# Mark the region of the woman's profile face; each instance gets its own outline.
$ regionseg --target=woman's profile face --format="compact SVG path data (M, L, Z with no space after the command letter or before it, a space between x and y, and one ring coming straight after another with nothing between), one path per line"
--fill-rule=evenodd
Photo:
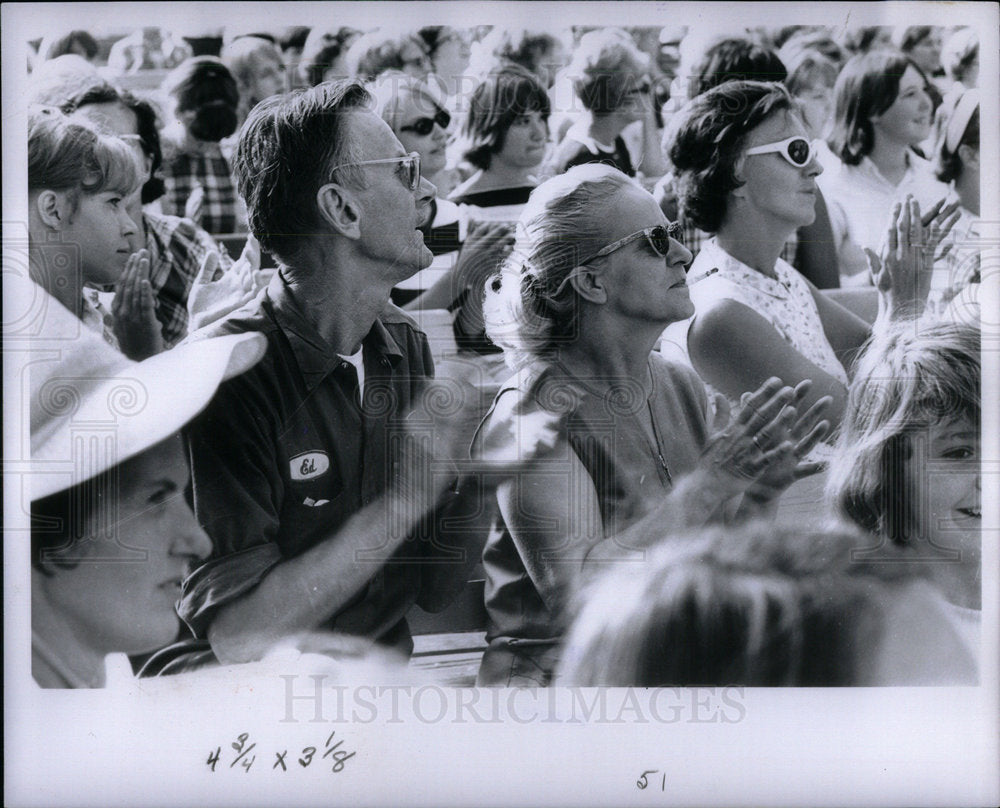
M817 188L815 179L823 170L814 156L804 167L794 166L778 152L746 155L745 150L782 141L792 137L811 139L800 117L782 109L753 129L747 136L742 164L738 172L745 184L730 193L730 204L738 200L769 220L780 222L792 229L812 223L815 217L815 204Z
M471 55L470 46L465 36L460 32L454 29L447 29L439 41L432 57L434 72L443 78L457 78L464 75L469 66Z
M895 101L880 115L872 116L871 120L877 140L885 140L903 146L914 146L926 139L930 132L933 111L931 100L926 91L924 80L912 65L906 68L900 80L898 91Z
M435 121L430 131L425 136L411 129L414 125L423 120L423 126L440 112L440 108L429 98L409 92L403 92L398 104L393 124L393 129L407 153L415 151L421 155L421 172L429 177L445 169L446 157L447 132Z
M544 158L548 139L548 127L547 118L538 110L523 113L514 118L505 135L502 148L494 155L493 160L517 168L532 168L540 164Z
M106 492L116 518L110 531L95 512L87 523L87 537L71 551L81 555L75 568L55 568L54 576L46 581L46 595L85 644L101 653L119 652L138 653L154 649L171 641L179 631L175 604L180 596L180 585L192 562L209 554L212 543L198 525L183 495L190 478L180 437L174 436L120 465L117 492Z
M932 29L929 34L915 44L907 54L929 77L941 68L941 62L942 40L940 32L936 29Z
M979 608L981 601L981 502L980 433L977 425L965 419L938 422L918 432L911 440L912 452L907 468L908 491L912 492L917 546L924 542L934 558L932 573L950 601L972 608Z
M803 88L795 97L810 138L816 139L824 138L828 135L833 118L834 104L833 88L820 82L810 87Z
M606 283L607 306L622 317L640 323L658 322L664 326L693 316L694 310L685 276L693 255L678 241L671 238L666 257L660 255L645 237L640 237L605 256L595 260L592 265L601 271ZM644 229L660 225L665 227L669 225L655 199L641 187L627 186L621 190L607 210L602 229L603 239L609 244Z

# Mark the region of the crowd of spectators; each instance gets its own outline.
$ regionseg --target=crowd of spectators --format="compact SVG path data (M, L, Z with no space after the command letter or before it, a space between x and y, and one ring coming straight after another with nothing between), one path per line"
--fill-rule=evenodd
M802 25L717 36L689 27L327 27L220 31L191 38L151 25L109 43L81 29L32 43L28 140L30 294L45 302L40 344L59 346L31 368L32 673L41 687L102 687L120 653L139 675L158 675L260 661L275 646L322 632L351 639L351 653L412 653L411 614L447 610L477 573L484 579L485 644L479 685L839 685L965 683L977 681L981 592L980 349L981 217L978 35L973 29L924 26L838 30ZM120 387L134 382L149 401L118 418L114 449L75 437ZM815 519L799 524L784 510L799 492ZM72 459L72 475L51 472Z

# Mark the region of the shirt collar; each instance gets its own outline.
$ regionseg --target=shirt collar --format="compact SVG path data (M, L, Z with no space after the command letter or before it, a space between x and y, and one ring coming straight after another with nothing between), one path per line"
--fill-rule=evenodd
M706 278L716 270L720 276L744 286L749 286L769 296L781 299L789 298L789 290L784 282L787 275L787 263L779 257L774 268L777 279L773 279L757 271L735 258L718 245L717 239L714 237L703 243L698 258L704 256L702 268L688 280L692 285Z
M309 390L313 389L334 369L345 360L330 347L302 311L295 300L280 267L272 279L266 291L266 296L270 301L275 321L287 338ZM365 355L379 358L384 366L394 367L403 357L403 351L384 325L381 314L375 321L363 341Z

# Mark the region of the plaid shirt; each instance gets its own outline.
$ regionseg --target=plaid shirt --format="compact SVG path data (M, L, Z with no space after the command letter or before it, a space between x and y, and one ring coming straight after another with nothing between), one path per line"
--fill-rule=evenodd
M203 212L200 224L208 233L215 234L231 233L237 231L238 209L237 192L230 165L223 154L219 144L207 143L197 152L179 151L170 158L164 160L163 171L166 193L162 200L162 206L165 213L177 216L184 216L186 202L197 186L204 188Z
M217 252L220 256L219 268L225 271L233 264L227 250L219 247L207 232L198 227L189 219L143 212L146 236L145 247L150 252L150 281L157 302L156 315L161 325L165 347L171 348L187 335L188 323L187 299L194 281L208 252Z

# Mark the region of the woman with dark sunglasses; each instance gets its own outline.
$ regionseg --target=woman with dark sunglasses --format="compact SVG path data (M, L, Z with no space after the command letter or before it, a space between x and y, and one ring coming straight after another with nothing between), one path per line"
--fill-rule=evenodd
M679 115L671 135L669 153L683 215L714 237L707 241L692 266L688 279L696 316L667 330L663 352L681 349L705 382L737 405L742 395L773 375L792 385L808 379L813 383L804 403L831 396L830 421L837 425L845 408L850 361L872 332L868 323L828 298L780 258L782 246L794 230L813 221L817 177L822 170L791 96L781 84L747 81L727 82L693 99ZM896 206L882 259L867 251L882 297L879 316L890 319L919 313L926 300L928 275L936 246L950 226L951 210L935 206L923 222L915 201ZM828 447L817 447L813 460L829 455Z
M518 223L516 244L501 273L488 283L485 308L487 331L516 373L501 389L484 424L510 418L516 431L554 413L561 417L561 432L554 450L526 473L498 490L499 515L484 552L489 643L479 674L479 685L546 685L550 680L568 618L567 605L585 574L611 563L635 563L646 543L640 538L702 525L717 518L731 499L742 515L755 514L791 481L796 462L825 432L821 405L799 415L796 406L807 386L795 391L773 378L760 387L740 414L730 421L726 409L718 413L720 430L709 426L705 387L690 369L652 353L663 327L692 313L684 274L692 255L670 235L670 227L653 197L620 171L602 164L579 166L542 184L532 195ZM660 531L641 530L641 524L656 524Z

